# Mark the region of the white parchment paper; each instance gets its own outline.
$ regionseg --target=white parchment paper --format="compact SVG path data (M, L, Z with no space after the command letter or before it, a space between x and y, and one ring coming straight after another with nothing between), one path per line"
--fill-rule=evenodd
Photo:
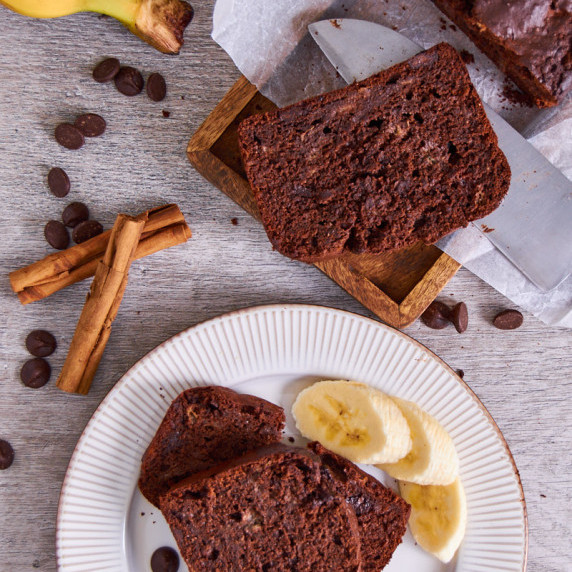
M428 0L217 0L214 13L212 38L228 53L242 73L267 97L280 106L346 85L307 33L307 26L314 21L330 18L354 18L372 21L393 28L425 48L445 40L460 50L465 50L474 56L474 62L468 64L470 76L480 96L528 139L531 143L572 180L572 97L556 108L540 111L512 101L508 93L515 89L512 83ZM522 308L532 313L547 324L572 327L572 276L550 292L544 292L536 287L472 225L450 235L437 243L440 248Z

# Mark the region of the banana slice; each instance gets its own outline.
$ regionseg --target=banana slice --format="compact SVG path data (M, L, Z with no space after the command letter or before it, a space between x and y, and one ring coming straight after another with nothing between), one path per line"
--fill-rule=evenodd
M446 485L452 483L459 475L459 460L452 439L444 428L439 424L437 420L414 403L397 398L392 397L407 420L411 433L412 447L409 453L403 458L395 463L378 465L380 468L394 478L423 485Z
M365 463L388 463L397 461L408 453L412 445L409 427L405 418L390 397L362 383L339 380L318 382L300 392L293 406L292 411L298 430L307 438L318 441L324 446L354 462Z
M400 493L403 499L411 505L412 509L409 524L411 532L417 543L424 549L446 563L452 559L464 538L467 519L466 499L464 489L458 477L452 484L444 486L438 485L431 485L427 486L399 481Z

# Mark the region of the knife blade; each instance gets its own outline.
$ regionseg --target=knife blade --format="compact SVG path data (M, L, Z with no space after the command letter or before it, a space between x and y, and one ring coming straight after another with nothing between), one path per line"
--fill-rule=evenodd
M501 204L493 213L473 223L526 277L542 290L551 290L563 281L572 272L572 183L498 114L483 102L485 110L511 168L512 176L509 191ZM317 22L309 25L310 35L346 82L360 81L380 71L410 58L424 49L399 33L376 23L354 19L336 19Z

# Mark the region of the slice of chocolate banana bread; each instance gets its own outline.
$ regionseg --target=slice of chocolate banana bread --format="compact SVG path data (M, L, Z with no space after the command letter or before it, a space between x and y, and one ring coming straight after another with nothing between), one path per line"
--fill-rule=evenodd
M378 253L404 247L420 240L429 244L454 230L488 214L498 206L510 186L510 169L460 56L449 44L440 44L406 61L349 87L300 102L280 110L247 118L239 126L239 141L245 169L261 214L263 224L273 246L284 255L307 262L315 262L338 256L345 251Z
M433 0L436 5L468 35L470 39L540 107L554 106L572 90L572 2L568 0Z
M330 480L330 487L343 496L356 513L361 544L362 568L364 572L378 572L389 562L394 552L402 540L410 514L411 507L400 497L373 477L346 459L326 449L317 442L309 443L309 448L320 457L325 468L326 480Z
M159 497L174 484L192 474L261 446L280 441L285 421L285 415L283 409L261 398L237 393L231 389L220 386L194 387L181 393L170 405L160 426L143 456L139 481L141 493L152 503L158 507Z
M337 496L330 491L329 479L324 477L319 457L304 449L297 449L279 444L249 452L243 456L187 478L161 497L160 507L172 531L184 560L192 571L235 571L284 572L294 570L298 572L354 572L361 571L360 540L356 515L352 507L343 496Z

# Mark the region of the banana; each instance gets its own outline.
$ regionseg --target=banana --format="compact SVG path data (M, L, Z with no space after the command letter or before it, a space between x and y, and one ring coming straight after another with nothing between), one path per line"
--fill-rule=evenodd
M318 382L300 392L295 401L292 410L298 430L307 438L318 441L327 448L355 462L364 463L389 463L397 461L408 453L412 445L408 424L398 407L387 395L362 383L339 380Z
M454 556L462 541L465 533L467 518L467 511L465 493L459 477L452 484L444 486L438 485L431 485L427 486L399 481L399 487L402 498L411 505L412 509L409 524L412 535L419 545L445 563L449 562Z
M412 447L409 453L403 458L395 463L377 465L394 478L423 485L450 485L459 475L459 460L452 439L438 421L414 403L397 398L392 397L409 424L412 440Z
M79 12L89 11L108 15L118 20L132 32L157 49L162 52L172 54L178 53L183 43L183 33L193 16L193 9L190 4L182 0L0 0L1 4L18 13L35 18L55 18Z

